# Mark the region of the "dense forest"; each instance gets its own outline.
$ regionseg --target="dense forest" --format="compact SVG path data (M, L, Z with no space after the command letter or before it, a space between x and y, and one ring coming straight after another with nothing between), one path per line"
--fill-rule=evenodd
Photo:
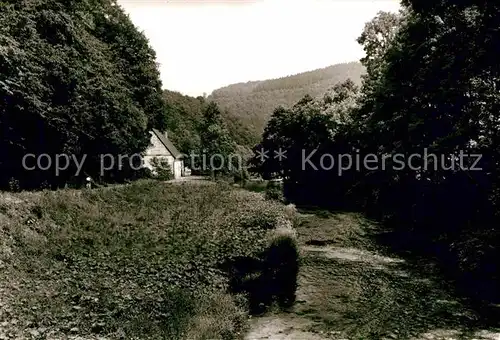
M238 137L241 144L248 145L252 142L257 142L260 137L273 109L278 105L290 106L306 95L314 97L321 96L330 88L339 82L349 79L360 85L362 76L365 72L363 65L358 62L350 62L285 77L275 79L235 84L215 90L208 98L219 104L226 112L232 133Z
M187 155L194 153L211 155L209 154L223 153L227 155L234 153L241 155L244 160L249 160L252 156L251 148L258 142L251 138L251 131L244 125L240 119L229 114L228 110L222 111L215 102L210 101L205 98L200 96L196 98L172 91L164 90L164 99L167 107L166 111L167 129L170 138L180 151ZM212 136L208 137L209 131L213 126ZM229 148L221 146L222 144L231 145ZM184 161L188 163L190 159L188 158ZM194 163L189 165L196 166Z
M12 190L79 186L88 175L100 183L118 182L147 176L143 171L137 171L138 165L134 156L143 152L149 144L149 131L153 128L168 131L171 139L183 153L202 152L219 143L214 136L209 138L211 146L202 145L206 128L218 130L217 138L232 145L231 149L247 158L251 156L251 147L258 143L264 126L273 107L278 104L289 105L306 94L317 96L336 83L349 78L358 83L365 67L358 63L348 63L278 79L231 86L215 91L209 98L188 96L162 89L155 53L144 34L139 31L115 0L61 2L56 0L42 1L3 1L0 15L2 47L0 54L1 73L0 78L0 126L1 130L0 187ZM114 163L110 169L102 173L103 154ZM210 101L218 103L220 107L209 109Z
M203 111L206 104L204 97L191 97L174 91L164 90L163 93L167 108L166 112L169 138L180 151L187 154L193 150L199 148L200 141L200 137L198 132L199 126L203 116Z
M459 287L480 301L498 301L500 235L498 231L499 215L499 135L498 117L500 68L497 59L500 37L498 29L500 4L488 1L428 1L407 0L401 13L381 13L366 25L358 41L364 48L367 56L361 61L368 71L360 88L350 81L339 84L322 98L305 97L292 106L276 108L266 128L259 149L287 151L287 159L255 158L258 171L265 177L282 176L285 180L286 196L297 203L360 211L392 228L397 248L415 251L439 259L447 273L459 283Z

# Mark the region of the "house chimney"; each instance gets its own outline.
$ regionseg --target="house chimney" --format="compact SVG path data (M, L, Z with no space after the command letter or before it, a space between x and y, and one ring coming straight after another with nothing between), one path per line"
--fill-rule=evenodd
M168 133L166 130L164 133L164 135L168 140Z

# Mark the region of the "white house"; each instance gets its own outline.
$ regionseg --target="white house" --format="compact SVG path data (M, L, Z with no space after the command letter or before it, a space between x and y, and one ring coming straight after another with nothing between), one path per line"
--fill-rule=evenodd
M143 156L144 166L152 170L153 170L152 160L155 158L160 159L166 159L173 173L174 178L177 179L185 175L185 170L183 156L175 147L168 138L167 132L162 133L158 130L154 129L150 132L151 138L150 145Z

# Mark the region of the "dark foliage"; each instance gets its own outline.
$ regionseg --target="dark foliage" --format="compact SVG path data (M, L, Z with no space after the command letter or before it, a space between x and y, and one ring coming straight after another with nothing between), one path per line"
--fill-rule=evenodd
M186 154L199 149L200 145L199 125L202 119L204 107L206 103L203 97L194 98L180 93L167 90L163 90L163 95L167 105L167 116L168 134L169 138L180 151Z
M107 181L120 181L133 176L132 166L126 161L123 167L116 166L104 174L100 173L100 155L106 154L131 156L144 150L149 142L148 130L153 127L161 129L166 128L164 103L161 94L161 86L154 53L144 35L138 31L131 21L114 0L82 0L65 2L53 0L41 1L16 0L0 2L0 69L0 150L0 186L5 188L13 178L21 188L38 188L44 183L50 187L79 182L87 175ZM39 169L27 170L23 163L23 157L29 154L38 155L47 154L52 159L52 167L45 171ZM55 160L58 153L81 160L86 157L82 170L79 175L74 161L70 162L67 168L59 174L55 173Z
M497 230L499 207L499 141L498 110L500 99L498 93L499 65L496 60L500 44L498 4L493 2L455 2L443 0L438 2L407 1L405 10L398 14L381 13L368 24L359 40L368 55L362 61L368 71L360 92L350 84L339 85L323 102L307 97L289 109L281 107L275 110L265 130L261 146L272 151L281 148L287 150L288 156L284 162L268 161L261 163L254 160L263 176L270 177L277 174L285 177L287 195L300 203L321 205L330 208L357 209L395 229L399 235L408 234L408 247L439 259L445 268L467 293L482 301L500 300L497 288L500 277L498 254L500 236ZM482 154L481 160L475 165L475 157L465 158L461 165L458 160L461 154ZM349 154L353 163L345 169L338 155ZM318 168L317 171L307 162L304 169L302 150L308 155L316 149L309 161ZM367 155L379 161L374 168L363 161ZM411 155L420 155L413 158L411 170L409 164ZM336 163L330 167L332 159L324 154L331 155ZM456 167L449 168L454 159Z

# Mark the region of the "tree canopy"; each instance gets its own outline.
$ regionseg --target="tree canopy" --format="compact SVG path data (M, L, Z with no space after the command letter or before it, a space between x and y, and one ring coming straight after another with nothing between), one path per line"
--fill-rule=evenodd
M208 172L213 176L220 174L229 173L234 170L239 170L233 166L239 166L233 162L236 160L231 157L235 155L236 144L232 139L223 120L221 112L218 106L215 102L209 102L203 112L203 117L200 126L200 143L201 149L197 156L199 164L196 166L203 172Z
M124 162L124 168L111 170L100 176L100 154L131 155L144 151L149 142L148 131L152 126L163 130L166 126L164 102L154 52L150 47L146 38L134 25L114 0L77 0L64 2L55 0L17 0L0 2L0 63L2 70L0 77L0 150L0 185L4 186L13 178L23 187L38 187L42 182L54 186L80 180L74 164L56 176L53 168L44 171L37 167L32 170L26 170L22 162L25 155L49 155L53 163L58 153L81 159L86 157L80 176L90 175L96 178L119 179L132 175L127 169L129 162Z

